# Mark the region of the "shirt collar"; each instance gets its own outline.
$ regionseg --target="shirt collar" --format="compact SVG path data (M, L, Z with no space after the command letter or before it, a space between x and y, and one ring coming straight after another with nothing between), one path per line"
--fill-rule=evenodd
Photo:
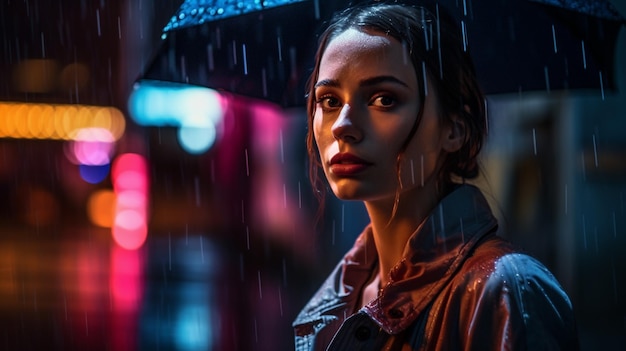
M443 199L419 229L410 237L401 260L390 272L390 283L381 289L379 296L362 308L380 327L391 334L395 334L407 328L432 301L448 282L476 244L487 233L494 232L498 223L493 216L485 198L476 187L469 185L460 185ZM376 265L377 257L371 227L368 226L356 242L354 247L346 256L342 282L347 287L362 287L367 281ZM358 299L360 294L352 294L351 299Z

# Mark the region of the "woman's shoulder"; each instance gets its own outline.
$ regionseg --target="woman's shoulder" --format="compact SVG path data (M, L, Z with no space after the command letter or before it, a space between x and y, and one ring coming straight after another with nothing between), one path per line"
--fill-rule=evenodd
M494 236L479 244L461 267L463 280L473 280L480 279L488 287L499 289L510 287L516 287L522 289L537 284L544 286L551 286L557 290L562 291L562 287L549 269L542 263L531 255L523 251L504 239Z
M478 343L504 335L509 335L507 343L529 349L577 349L576 326L572 305L568 296L553 274L541 262L502 239L495 237L481 243L456 274L440 302L440 307L457 309L460 320L459 327L465 335L471 335L471 342Z

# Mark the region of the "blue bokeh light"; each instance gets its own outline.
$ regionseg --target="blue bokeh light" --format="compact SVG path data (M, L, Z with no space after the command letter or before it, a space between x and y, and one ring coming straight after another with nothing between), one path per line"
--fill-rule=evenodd
M97 184L101 182L106 179L109 173L110 169L110 164L98 165L92 165L80 164L79 169L80 175L82 179L91 184Z

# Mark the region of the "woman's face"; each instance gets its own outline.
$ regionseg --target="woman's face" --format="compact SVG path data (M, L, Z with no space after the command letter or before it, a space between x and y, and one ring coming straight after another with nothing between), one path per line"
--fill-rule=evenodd
M335 195L341 199L370 201L394 199L398 186L396 166L397 157L417 118L420 105L418 83L415 70L403 45L394 38L375 32L350 29L330 41L321 59L314 95L316 103L313 118L313 132L325 174ZM424 113L416 133L410 141L402 160L402 192L427 186L434 186L434 178L440 167L447 131L442 129L438 118L434 91L429 85L424 103Z

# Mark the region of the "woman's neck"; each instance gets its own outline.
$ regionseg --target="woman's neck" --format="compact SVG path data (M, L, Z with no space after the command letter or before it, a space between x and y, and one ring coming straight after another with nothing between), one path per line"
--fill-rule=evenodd
M395 214L392 214L394 200L366 201L365 205L371 221L373 236L379 259L379 271L381 286L385 286L390 280L389 274L392 269L402 258L407 242L412 235L417 230L440 200L436 187L416 188L403 192L400 197Z

